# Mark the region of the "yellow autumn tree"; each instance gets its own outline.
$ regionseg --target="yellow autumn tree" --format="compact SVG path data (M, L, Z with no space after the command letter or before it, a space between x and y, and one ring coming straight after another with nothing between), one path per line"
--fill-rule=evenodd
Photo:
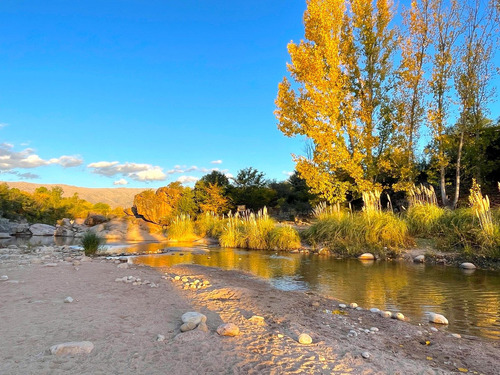
M278 120L278 128L287 136L301 135L312 142L311 152L307 157L293 155L297 170L314 192L331 203L343 201L348 191L358 193L372 189L378 185L377 175L382 168L383 159L379 157L388 141L382 136L382 127L387 124L384 106L387 99L386 84L390 69L390 58L393 47L393 32L388 29L392 17L391 4L388 0L379 0L374 3L358 0L309 0L304 15L305 39L298 43L291 42L287 47L292 61L287 66L294 84L285 77L279 85L275 114Z
M202 212L211 212L217 214L223 214L228 212L230 204L228 199L224 195L224 188L218 184L208 183L209 184L204 184L200 187L202 188L204 197L203 201L198 204Z

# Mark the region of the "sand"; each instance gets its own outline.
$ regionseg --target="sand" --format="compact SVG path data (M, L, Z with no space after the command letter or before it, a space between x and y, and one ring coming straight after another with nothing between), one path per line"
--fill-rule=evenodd
M413 374L445 374L465 372L480 374L498 374L500 366L500 342L472 337L453 338L446 330L431 331L431 325L418 325L381 317L366 310L338 309L339 302L313 293L279 291L267 282L238 271L227 271L193 265L159 269L133 265L118 267L114 260L80 258L81 254L66 248L0 249L0 275L7 275L9 280L0 282L0 374ZM62 356L50 355L49 347L69 341L91 341L96 348L89 354ZM198 329L180 334L181 315L189 310L206 314L209 333ZM211 282L205 289L184 289L184 282L172 280L177 275ZM221 323L235 323L240 329L240 335L233 337L220 337L215 330ZM151 282L159 287L114 281L125 276L134 276ZM308 333L314 341L309 345L301 345L296 341L301 333ZM377 333L364 333L372 327L379 328ZM63 303L68 295L75 300L71 303ZM165 336L165 341L156 341L159 334ZM255 315L263 317L251 319Z

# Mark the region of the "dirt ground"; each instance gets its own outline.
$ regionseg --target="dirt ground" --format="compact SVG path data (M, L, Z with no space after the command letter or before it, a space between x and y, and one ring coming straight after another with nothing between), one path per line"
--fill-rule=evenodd
M500 343L474 337L454 337L437 326L412 324L382 317L367 310L340 309L336 301L312 293L281 291L275 289L265 281L244 273L190 265L160 270L142 266L117 264L117 260L89 259L71 249L54 247L37 249L0 249L0 276L7 275L9 280L0 281L0 374L406 374L448 374L453 373L498 374L500 367ZM70 341L90 341L96 346L90 354L62 356L51 355L48 350L52 345ZM197 311L206 315L209 332L198 330L180 333L181 315L188 311ZM215 332L220 323L236 323L241 334L233 338L220 336ZM210 282L206 287L199 289L186 289L186 283L174 280L175 276ZM149 283L138 285L115 280L127 276L133 276ZM314 341L309 345L298 344L300 333L308 333ZM71 303L63 303L68 295L75 300ZM165 341L157 341L158 334L165 336ZM249 318L260 315L262 320ZM437 333L430 327L438 327Z

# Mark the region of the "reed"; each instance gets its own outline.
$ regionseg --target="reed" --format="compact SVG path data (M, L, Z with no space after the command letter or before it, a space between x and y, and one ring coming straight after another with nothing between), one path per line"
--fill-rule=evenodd
M409 203L410 207L420 204L421 205L433 205L437 206L438 204L437 197L434 189L432 185L426 186L421 184L418 186L413 185L407 192L407 196Z
M490 204L488 196L483 197L480 187L477 183L475 179L473 179L473 183L470 190L469 201L471 207L474 213L479 220L480 226L484 233L488 236L494 236L494 225L492 215L490 208Z
M191 241L197 238L194 228L194 224L189 215L181 214L172 220L166 231L166 236L169 240L184 241Z

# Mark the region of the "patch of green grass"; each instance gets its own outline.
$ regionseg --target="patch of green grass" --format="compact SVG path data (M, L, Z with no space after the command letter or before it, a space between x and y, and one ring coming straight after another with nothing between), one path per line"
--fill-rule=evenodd
M298 233L295 229L288 225L286 226L277 226L273 228L269 234L269 248L279 250L293 250L301 248L301 243L300 238Z
M425 203L423 204L415 204L410 207L405 217L408 226L409 232L412 235L422 237L429 237L438 234L440 229L439 223L441 218L445 213L445 209L441 208L434 204Z
M169 240L186 241L192 241L196 239L195 228L194 224L189 215L182 214L173 219L166 231L166 235Z
M105 239L101 237L93 231L87 231L83 236L80 241L81 245L84 250L84 254L87 256L93 256L100 250L101 250L105 243Z

